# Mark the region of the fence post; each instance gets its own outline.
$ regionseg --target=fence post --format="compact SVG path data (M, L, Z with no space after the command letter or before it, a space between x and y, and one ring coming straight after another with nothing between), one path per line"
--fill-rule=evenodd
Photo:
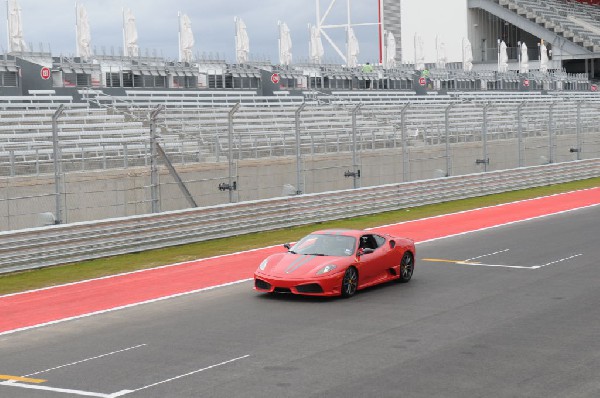
M234 171L233 152L233 144L234 126L233 122L234 114L240 109L241 103L237 102L228 113L228 165L229 203L233 203L233 194L234 186L233 175Z
M55 193L55 224L60 224L63 222L62 211L61 176L61 154L59 146L58 127L58 118L64 113L64 106L62 103L53 115L52 119L53 149L54 165Z
M553 108L556 104L556 102L552 102L549 109L549 115L548 136L549 136L548 140L549 151L548 155L549 155L548 163L554 163L554 139L553 135L554 129L554 125L553 127L554 121Z
M150 150L151 154L150 158L151 182L151 209L152 213L156 213L160 212L158 171L158 162L157 158L158 154L157 146L156 127L156 120L159 113L163 110L164 106L162 104L150 113Z
M517 110L518 133L518 167L523 167L523 141L522 118L522 109L526 104L526 102L522 102L518 105Z
M406 113L411 104L409 101L401 110L401 135L402 147L403 169L403 182L409 181L410 176L409 172L407 151L406 132Z
M359 111L363 104L361 103L356 106L352 111L352 135L353 145L352 150L353 172L353 186L355 189L358 188L358 184L360 176L360 170L358 169L357 150L357 136L356 138L357 121L356 120L358 111Z
M296 194L298 195L303 193L302 175L301 168L302 170L301 159L301 151L300 120L300 114L304 109L306 105L306 102L304 102L296 109L295 114L295 124L296 146Z
M576 137L577 145L576 152L577 160L581 160L582 145L581 138L582 127L581 122L581 108L583 104L583 101L578 101L577 104L577 122Z
M451 176L451 166L449 150L449 113L452 108L457 104L455 103L450 103L445 109L445 145L446 167L446 177Z
M488 152L487 141L488 126L487 115L488 108L492 105L489 101L483 108L483 130L482 134L483 148L483 158L484 172L488 171L489 156Z

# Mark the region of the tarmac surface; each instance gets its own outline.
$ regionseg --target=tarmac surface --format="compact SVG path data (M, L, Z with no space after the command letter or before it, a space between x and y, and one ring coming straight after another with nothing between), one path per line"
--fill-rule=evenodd
M250 280L147 304L0 336L0 398L93 396L106 397L338 397L600 397L600 343L600 286L600 206L593 206L573 211L430 241L418 244L415 274L410 284L390 283L362 291L350 299L326 299L285 295L265 295L254 292Z

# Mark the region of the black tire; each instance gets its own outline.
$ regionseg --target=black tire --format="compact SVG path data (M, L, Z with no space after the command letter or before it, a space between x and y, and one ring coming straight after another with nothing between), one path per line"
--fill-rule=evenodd
M349 267L346 271L343 278L342 282L341 293L341 297L348 298L352 296L356 293L358 285L358 271L353 267Z
M411 280L414 270L414 258L411 252L407 251L404 254L401 260L400 267L400 274L398 280L399 283L407 283Z

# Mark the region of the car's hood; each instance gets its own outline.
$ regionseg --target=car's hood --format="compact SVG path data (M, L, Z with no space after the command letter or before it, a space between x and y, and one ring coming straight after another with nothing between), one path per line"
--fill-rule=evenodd
M338 272L344 266L348 264L350 257L323 256L295 254L291 253L281 253L270 256L267 260L267 265L263 273L276 277L298 278L311 277L315 277L317 271L330 264L335 264L336 268L333 272Z

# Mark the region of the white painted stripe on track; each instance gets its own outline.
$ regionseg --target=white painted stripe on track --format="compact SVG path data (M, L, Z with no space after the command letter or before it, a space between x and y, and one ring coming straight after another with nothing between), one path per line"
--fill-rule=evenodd
M143 390L163 384L185 377L205 371L214 368L237 361L243 359L250 357L250 354L235 358L216 364L208 366L204 368L200 369L180 375L164 380L142 387L135 389L130 392L137 392ZM125 393L121 395L126 395Z
M204 258L166 265L117 274L96 278L73 282L65 284L57 285L38 289L34 289L26 291L13 293L0 296L0 299L15 296L49 290L76 285L102 280L110 279L118 277L147 272L156 270L185 265L217 259L247 253L264 250L281 246L282 245L274 245L265 247L252 249L243 251Z
M0 385L5 385L13 387L17 387L27 389L31 389L49 391L61 393L74 395L94 397L103 398L111 398L115 397L122 396L124 392L129 393L133 392L130 390L124 390L117 393L109 394L100 393L78 390L70 389L58 388L47 386L36 385L19 383L0 383Z
M25 377L29 377L54 370L59 369L66 367L71 366L90 361L96 359L102 358L107 356L132 350L138 348L148 345L146 344L140 344L138 345L119 350L99 355L81 360L58 366L22 376Z
M426 220L441 218L473 212L489 209L507 206L516 204L539 200L580 192L585 192L591 190L599 189L599 187L595 187L593 188L588 188L580 190L571 191L560 193L544 196L533 198L526 199L494 205L478 208L465 210L453 213L449 213L440 215L432 216L414 220L410 220L397 223L389 224L376 227L370 229L378 228L382 228L406 224L409 223ZM551 213L550 215L559 213ZM595 206L595 204L590 206ZM588 206L584 206L583 208Z
M600 206L600 203L594 204L571 209L561 211L528 218L495 225L487 227L462 232L441 237L434 238L417 242L414 244L421 244L433 242L439 240L455 237L472 233L479 232L492 229L520 223L544 218L576 211L594 207Z
M57 320L44 323L2 332L0 334L2 336L12 334L17 332L24 331L60 323L72 320L79 319L111 312L123 309L130 308L145 304L157 302L187 295L212 290L223 287L230 286L246 282L252 281L254 278L249 278L245 279L218 285L212 286L191 291L179 293L173 295L165 296L145 301L112 308L80 315Z
M510 251L510 249L503 249L505 250L500 250L495 252L481 255L471 258L464 260L465 261L470 262L474 260L486 257L492 256L497 254L504 253Z

